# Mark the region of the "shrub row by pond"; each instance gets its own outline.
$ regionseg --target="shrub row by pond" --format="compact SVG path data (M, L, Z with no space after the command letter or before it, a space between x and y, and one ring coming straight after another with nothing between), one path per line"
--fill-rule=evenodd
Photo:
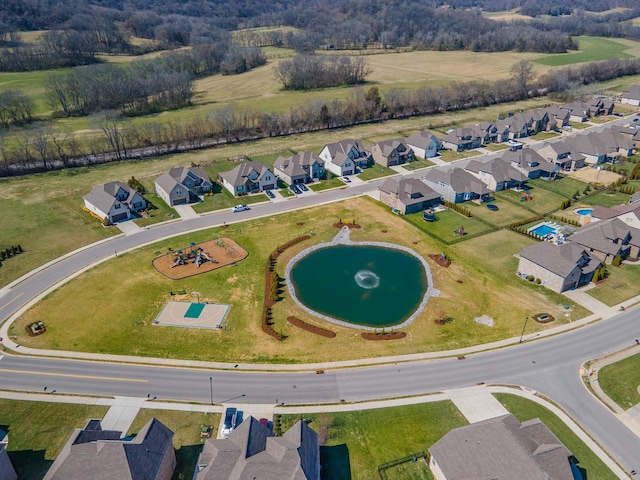
M294 245L310 238L310 235L305 235L297 238L277 247L275 251L270 254L265 266L265 290L263 302L263 307L261 327L264 332L280 341L286 339L286 336L281 333L276 331L273 327L273 316L272 307L274 303L280 299L278 293L280 286L280 278L275 270L277 263L277 259L282 252Z

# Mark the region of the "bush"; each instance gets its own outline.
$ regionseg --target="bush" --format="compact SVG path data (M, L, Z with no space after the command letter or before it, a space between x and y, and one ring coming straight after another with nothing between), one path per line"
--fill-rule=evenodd
M541 284L541 280L540 278L536 278L535 281L535 283L539 285Z
M534 277L533 275L529 275L525 278L530 282L533 282L534 281Z

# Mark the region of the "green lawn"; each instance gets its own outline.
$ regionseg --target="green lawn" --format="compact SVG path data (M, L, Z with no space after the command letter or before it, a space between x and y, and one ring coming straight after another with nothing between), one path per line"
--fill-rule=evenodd
M631 47L607 38L597 37L578 36L573 38L579 42L579 52L576 53L572 52L563 54L552 55L533 60L534 63L554 67L585 62L590 62L614 58L628 58L633 56L624 52Z
M638 391L640 384L640 353L606 366L600 369L598 373L598 382L606 394L617 404L622 408L626 410L640 403L640 394Z
M545 132L540 132L531 136L530 138L535 140L540 141L546 140L551 138L555 138L559 136L559 134L555 132L549 132L543 131Z
M165 201L160 198L156 193L146 193L143 197L155 207L146 214L149 215L133 221L139 226L143 227L159 223L179 217L177 211L173 208L167 205Z
M518 396L506 394L493 394L520 422L538 417L558 438L568 449L578 461L578 466L587 472L585 478L601 480L613 480L618 478L590 449L586 444L571 431L567 425L551 412L544 407L538 404Z
M504 227L516 221L523 220L531 217L533 213L517 204L500 199L491 202L499 207L499 211L492 211L487 208L487 204L480 205L470 202L466 204L474 218L478 219L491 226Z
M308 185L309 189L313 191L318 192L325 190L342 187L344 187L344 183L337 177L335 177L330 179Z
M362 173L357 175L361 180L366 181L384 177L398 174L390 168L382 166L378 164L375 164L368 168L363 169Z
M422 212L406 215L403 217L413 225L446 243L449 243L455 240L459 240L461 238L453 233L462 225L464 228L464 232L466 236L480 234L484 232L488 232L492 227L473 217L469 218L463 216L450 210L440 212L436 213L436 222L427 222L422 219Z
M533 183L529 183L531 199L530 201L521 201L523 197L523 193L510 190L495 192L494 196L498 200L507 201L518 205L522 208L530 211L532 216L546 214L558 210L562 201L566 200L565 196L538 187Z
M432 166L436 164L427 159L421 159L416 157L416 159L408 163L403 165L403 169L404 168L411 171Z
M543 180L539 179L529 180L527 184L532 188L532 196L534 188L542 191L539 195L544 195L543 189L554 192L568 199L572 197L576 192L581 196L588 184L584 182L568 177L564 177L554 181Z
M466 425L467 422L451 401L446 401L390 408L340 413L306 414L302 416L292 415L284 415L282 419L283 433L300 418L308 422L311 427L326 438L321 448L322 480L370 480L376 478L378 465L415 453L425 451L451 429ZM388 469L389 478L418 479L432 479L423 470L418 468L409 470L409 464L405 464L403 469ZM410 471L410 476L396 476L404 471Z
M249 205L269 201L268 197L263 193L254 194L240 197L235 197L225 188L215 181L213 184L213 190L214 194L209 196L204 197L203 201L192 205L195 212L200 214L219 210L230 209L235 205L241 204L245 204Z
M42 478L53 462L72 433L74 429L83 427L89 418L103 418L109 407L72 404L20 401L0 399L0 428L8 433L9 441L7 449L11 461L18 474L19 479L32 480L38 480Z
M622 267L607 266L608 277L606 281L600 284L595 288L587 291L588 294L608 305L612 306L623 302L638 295L638 286L640 283L640 265L625 265Z
M509 146L503 143L489 143L491 144L484 145L483 148L490 151L494 152L509 149Z
M581 130L589 127L591 126L587 123L571 121L569 121L569 125L574 129Z
M481 155L481 152L474 150L461 151L457 152L452 150L440 150L440 156L441 160L448 162L455 161L464 158L470 158L476 156Z
M616 191L604 190L595 194L584 198L580 200L581 202L592 206L599 205L606 207L612 207L616 205L625 204L629 202L630 195Z
M188 480L192 478L204 441L200 436L201 426L212 426L213 430L211 438L215 440L220 419L220 414L210 414L199 412L145 409L140 410L129 430L128 435L136 434L151 418L156 418L174 432L173 445L176 450L177 465L173 476L174 480Z

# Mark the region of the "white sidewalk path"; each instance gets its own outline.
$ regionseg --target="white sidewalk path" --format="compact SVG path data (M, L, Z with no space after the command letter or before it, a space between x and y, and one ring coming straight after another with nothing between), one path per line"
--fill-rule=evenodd
M125 437L130 427L142 406L147 400L146 398L126 397L116 396L110 408L102 420L101 425L104 430L114 430L122 432L122 437Z

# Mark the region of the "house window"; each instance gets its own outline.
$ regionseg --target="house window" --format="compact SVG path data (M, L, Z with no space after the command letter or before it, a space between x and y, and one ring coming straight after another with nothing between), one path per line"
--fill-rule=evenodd
M121 205L118 203L116 203L114 207L115 209L119 209Z

